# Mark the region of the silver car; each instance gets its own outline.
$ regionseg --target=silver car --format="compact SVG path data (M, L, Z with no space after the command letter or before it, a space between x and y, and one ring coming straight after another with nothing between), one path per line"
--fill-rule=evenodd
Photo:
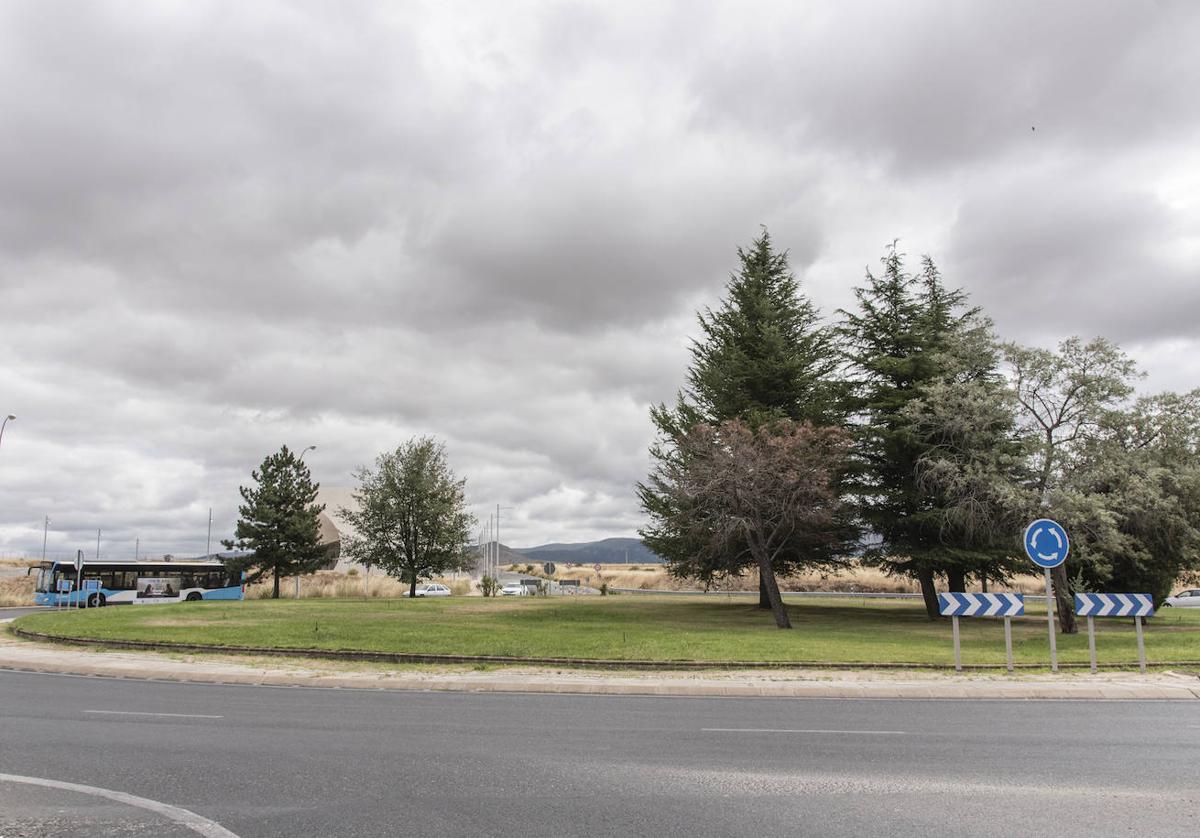
M1193 607L1200 608L1200 589L1191 589L1182 591L1167 598L1163 601L1163 606L1184 607Z
M427 583L417 587L415 593L416 597L430 597L451 596L452 592L447 586L435 583Z

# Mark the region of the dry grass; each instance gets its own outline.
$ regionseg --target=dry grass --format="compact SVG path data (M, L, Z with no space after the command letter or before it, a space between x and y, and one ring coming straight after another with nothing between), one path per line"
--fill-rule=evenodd
M20 606L33 604L34 592L36 581L36 576L6 576L0 578L0 606Z
M409 593L409 585L394 578L379 573L351 575L332 571L324 571L300 577L300 599L342 598L381 599L403 597ZM435 578L433 581L449 586L455 596L466 596L475 592L470 579ZM246 599L267 599L271 597L273 584L270 580L247 586ZM281 580L281 598L295 598L295 579L291 577Z
M801 591L851 591L889 593L918 593L919 588L915 581L900 577L891 577L874 568L854 566L845 571L828 575L804 574L778 579L782 590ZM663 566L633 566L621 564L602 565L598 574L592 566L565 567L560 565L555 575L556 579L579 579L582 583L598 587L603 581L616 588L636 588L644 590L694 590L697 586L694 580L682 580L672 577ZM712 589L726 591L757 591L757 574L749 574L743 577L723 580ZM1032 575L1015 577L1012 584L999 589L1021 593L1035 594L1042 590L1042 578ZM542 576L541 568L536 566L534 575ZM514 570L523 571L525 566L513 566Z

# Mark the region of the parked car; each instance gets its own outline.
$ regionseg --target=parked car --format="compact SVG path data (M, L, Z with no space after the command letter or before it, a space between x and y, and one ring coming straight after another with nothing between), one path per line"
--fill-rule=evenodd
M501 595L506 596L522 596L527 595L528 591L526 586L518 583L510 583L503 586L500 591Z
M435 583L426 583L417 587L415 593L416 597L430 597L451 596L452 592L447 586Z
M1193 607L1200 608L1200 589L1191 589L1182 591L1167 598L1163 601L1163 606L1184 607Z

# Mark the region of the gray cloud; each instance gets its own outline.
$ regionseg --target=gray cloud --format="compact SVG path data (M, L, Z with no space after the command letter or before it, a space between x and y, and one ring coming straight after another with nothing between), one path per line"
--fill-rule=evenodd
M641 521L631 487L647 469L648 408L681 386L696 308L714 303L736 262L734 251L766 223L824 312L851 303L850 289L894 237L912 254L928 252L991 313L1007 336L1045 343L1074 332L1126 339L1159 386L1194 386L1197 302L1200 116L1194 99L1200 14L1187 2L1107 4L764 4L752 14L736 3L565 5L531 2L519 12L453 3L418 6L195 3L131 8L127 4L27 2L0 7L0 413L17 413L0 450L0 551L40 549L42 515L51 515L50 550L93 549L97 527L109 552L201 550L210 506L217 536L232 532L239 484L279 444L320 446L307 458L324 484L347 485L353 470L414 433L442 437L480 515L497 502L510 506L512 543L631 534Z

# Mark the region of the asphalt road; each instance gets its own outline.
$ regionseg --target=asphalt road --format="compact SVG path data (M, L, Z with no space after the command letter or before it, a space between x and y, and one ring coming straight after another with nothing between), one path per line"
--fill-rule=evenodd
M536 835L975 835L1046 833L1058 836L1127 834L1196 835L1200 795L1200 702L885 701L664 698L360 691L139 682L0 671L0 773L107 788L184 808L241 836ZM0 781L0 835L110 834L121 822L119 805L98 799L91 809L84 795ZM127 833L153 834L155 813L130 809Z
M0 607L0 620L7 620L12 619L32 613L48 610L45 606L17 606L15 607Z

